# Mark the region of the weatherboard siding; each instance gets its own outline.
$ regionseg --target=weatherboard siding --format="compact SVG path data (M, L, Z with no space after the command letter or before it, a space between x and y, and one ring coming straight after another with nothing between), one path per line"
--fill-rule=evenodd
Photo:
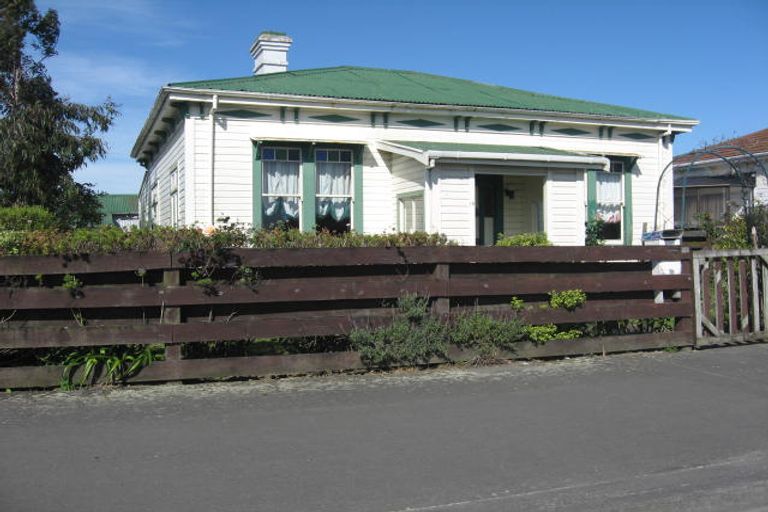
M363 154L363 209L364 229L365 233L378 233L391 232L395 227L395 212L392 208L392 176L381 153L366 148Z
M387 129L381 112L372 123L370 112L341 109L298 109L298 122L293 108L287 108L282 120L278 106L257 106L252 109L270 117L240 118L217 114L215 149L215 217L229 217L231 222L250 224L252 217L252 140L273 140L336 141L352 144L368 144L363 157L363 215L365 232L378 233L396 228L396 195L423 189L425 167L414 160L371 149L377 140L402 140L546 147L589 154L626 154L639 156L632 178L633 202L633 243L639 244L643 223L652 228L654 214L656 186L661 171L671 158L671 146L664 147L658 139L634 140L617 138L617 134L630 129L615 127L612 139L597 137L598 127L566 124L545 124L544 135L530 135L527 121L480 117L471 119L467 132L462 118L455 131L453 116L389 115ZM193 107L185 125L188 143L186 153L189 163L180 203L187 224L211 224L210 172L211 122ZM429 226L463 243L474 243L474 180L454 170L452 175L438 181L426 198ZM583 242L586 194L583 178L584 169L576 169L566 179L561 171L552 171L552 182L548 184L544 215L551 238L557 243L571 245ZM660 228L672 226L672 185L664 183L659 217ZM433 127L416 127L399 123L409 119L422 119L443 123ZM480 128L495 123L518 126L520 130L503 132ZM571 126L590 132L582 135L568 135L552 131ZM335 122L320 120L318 116L337 114L354 120ZM567 213L556 201L567 199L569 205ZM151 168L163 168L164 153ZM163 205L161 222L170 216ZM508 225L510 233L524 227ZM553 220L562 214L568 218ZM520 173L519 166L510 172ZM161 203L167 194L161 193Z
M550 241L555 245L575 246L584 244L585 232L585 208L584 199L585 195L584 178L584 172L577 170L552 170L548 175L544 193L544 202L546 210L545 219L545 230Z
M180 125L170 136L168 140L159 148L159 154L153 161L149 169L149 176L145 185L140 192L140 201L142 205L142 215L146 215L143 220L147 220L146 216L151 206L151 185L156 182L158 187L157 218L152 220L155 224L164 225L169 225L171 220L170 197L170 173L175 167L179 177L179 187L178 191L180 208L183 203L185 162L185 141L183 125Z

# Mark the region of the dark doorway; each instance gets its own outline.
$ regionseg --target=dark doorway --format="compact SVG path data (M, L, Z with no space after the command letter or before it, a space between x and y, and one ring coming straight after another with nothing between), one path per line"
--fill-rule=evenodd
M503 177L499 175L475 175L476 211L476 245L494 245L498 233L503 233Z

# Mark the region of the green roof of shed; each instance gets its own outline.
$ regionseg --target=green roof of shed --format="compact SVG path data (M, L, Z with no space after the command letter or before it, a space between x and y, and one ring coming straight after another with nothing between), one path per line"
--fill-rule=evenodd
M236 91L347 99L474 107L481 107L592 115L612 117L657 120L693 120L689 118L645 110L553 96L467 80L410 71L345 66L337 67L300 70L234 78L170 83L171 87L227 91Z
M100 212L102 215L102 224L112 224L112 215L117 214L138 214L138 195L134 194L105 194L98 197L101 204Z

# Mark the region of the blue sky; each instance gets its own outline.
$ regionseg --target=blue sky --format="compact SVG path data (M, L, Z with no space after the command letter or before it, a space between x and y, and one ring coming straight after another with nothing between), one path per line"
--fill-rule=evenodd
M129 158L130 149L160 87L167 82L248 75L253 65L247 50L256 35L266 29L288 32L295 41L288 58L290 69L350 65L417 70L563 96L605 102L694 117L702 121L693 133L678 138L675 153L686 151L708 140L739 135L768 127L768 29L768 0L703 1L571 1L567 0L511 1L394 0L389 2L257 0L215 1L137 0L38 0L38 8L57 8L62 24L58 55L47 63L57 89L78 101L96 103L110 96L121 105L121 116L106 138L111 148L108 157L76 173L79 180L94 183L97 189L115 193L137 193L143 170Z

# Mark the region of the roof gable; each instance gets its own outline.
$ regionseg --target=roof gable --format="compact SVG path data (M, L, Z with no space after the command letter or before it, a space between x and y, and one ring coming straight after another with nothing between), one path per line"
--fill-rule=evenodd
M340 67L311 69L224 79L170 83L169 87L274 94L422 104L493 108L579 114L624 118L659 120L690 120L683 117L633 108L559 97L460 79L410 71L344 66Z

